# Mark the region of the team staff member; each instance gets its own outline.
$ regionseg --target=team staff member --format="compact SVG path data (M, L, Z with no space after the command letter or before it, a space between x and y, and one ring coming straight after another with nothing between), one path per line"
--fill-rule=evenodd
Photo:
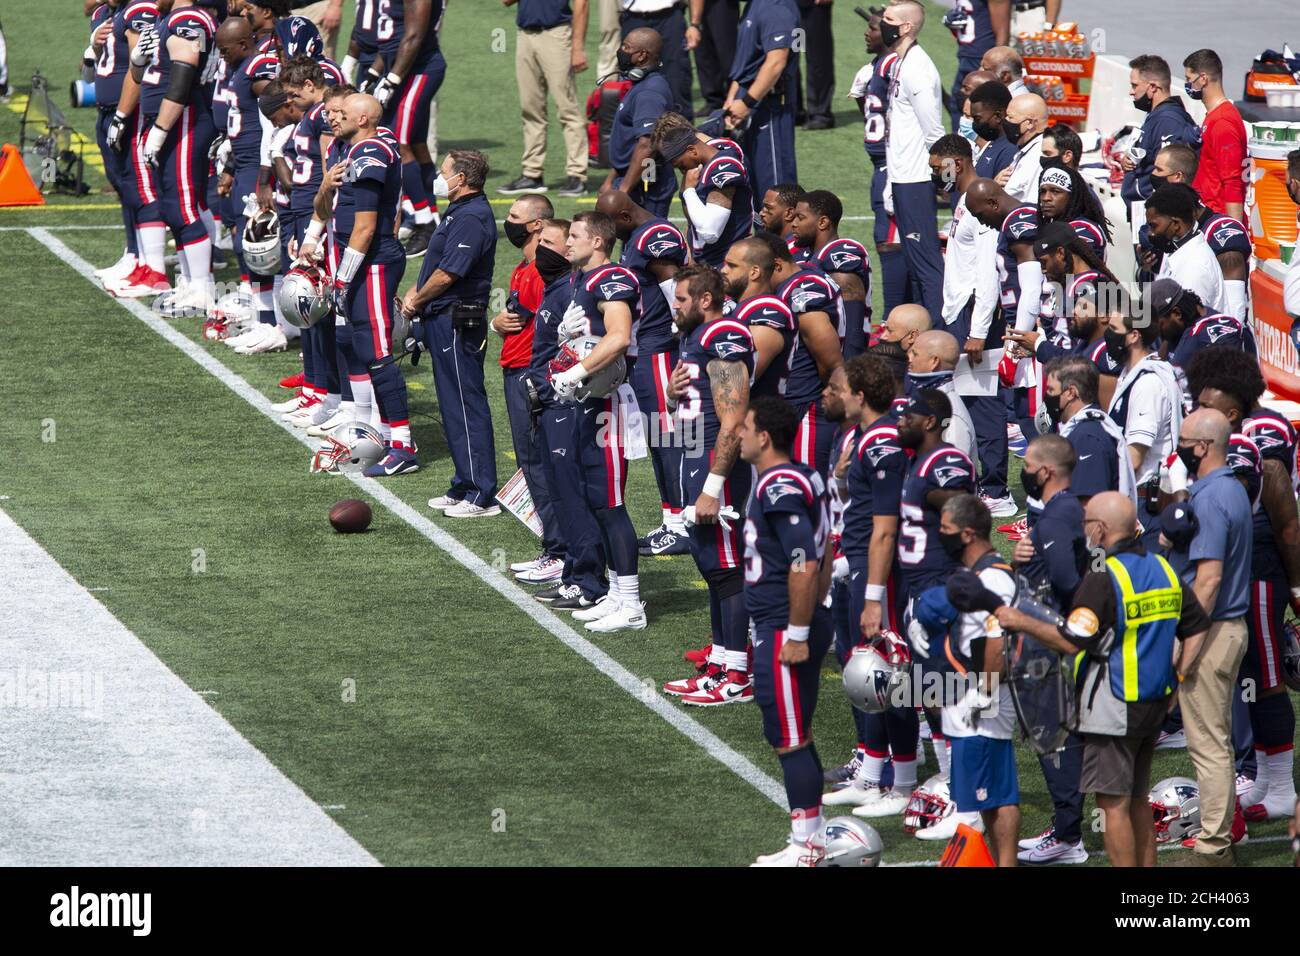
M542 552L538 559L511 568L518 579L527 583L545 583L559 579L563 569L563 547L551 489L534 440L534 413L528 378L533 351L534 321L545 291L545 284L535 262L543 227L554 215L553 206L544 196L527 195L513 202L503 226L507 240L520 251L523 258L512 272L509 288L512 297L506 308L492 319L491 327L503 340L500 357L507 412L516 462L523 471L530 495L542 525Z
M1027 535L1016 543L1012 561L1034 589L1038 598L1057 611L1067 611L1088 564L1088 553L1083 528L1084 510L1071 488L1078 457L1069 441L1058 435L1047 434L1035 438L1026 449L1021 479L1026 498L1042 501L1043 506ZM1053 824L1044 835L1022 843L1019 861L1036 864L1086 862L1089 856L1082 843L1083 795L1078 787L1082 766L1082 741L1075 736L1059 753L1038 758L1054 807Z
M1187 111L1180 98L1171 94L1171 73L1169 65L1164 59L1153 54L1138 56L1130 61L1130 94L1134 107L1147 115L1143 122L1141 137L1136 145L1145 151L1142 159L1135 162L1128 151L1120 154L1119 161L1125 171L1120 195L1128 206L1146 199L1159 183L1153 177L1157 155L1161 149L1172 144L1186 144L1194 148L1200 145L1200 130Z
M960 125L963 99L962 88L965 77L971 72L981 69L981 61L991 48L1007 46L1010 36L1011 0L966 0L955 5L954 12L944 19L957 43L957 69L950 95L950 114L954 131Z
M1222 412L1206 408L1194 412L1183 421L1178 443L1178 457L1194 480L1188 502L1198 528L1190 542L1174 542L1169 559L1209 614L1211 624L1199 655L1186 662L1180 700L1188 746L1199 786L1202 828L1196 843L1196 862L1209 865L1233 865L1231 832L1235 803L1235 768L1231 729L1231 702L1247 640L1246 614L1250 609L1250 580L1253 534L1251 501L1226 462L1231 427Z
M902 0L887 7L881 21L882 40L899 58L890 92L887 117L886 160L893 206L915 301L921 301L937 328L942 319L943 268L936 225L936 200L928 158L928 148L944 134L941 118L941 82L933 62L918 41L924 21L924 8L914 0Z
M1014 162L1018 151L1017 147L1008 140L1003 127L1003 121L1012 99L1008 90L1000 82L992 81L977 86L970 95L969 102L973 133L983 145L976 159L975 169L977 177L993 179Z
M834 127L832 104L834 96L834 42L832 28L832 0L797 0L801 27L804 32L803 67L796 61L796 90L804 121L800 124L807 131L827 129ZM799 74L804 67L807 72L806 98Z
M686 22L681 0L620 0L619 25L624 40L635 31L646 31L660 38L662 57L662 73L670 90L670 106L665 109L691 116L692 108L692 80L690 60L686 46Z
M727 89L729 68L734 58L739 19L740 0L689 0L689 22L685 34L686 49L694 52L695 65L706 115L722 108Z
M1206 308L1217 314L1225 311L1223 273L1215 256L1198 226L1196 193L1183 184L1171 184L1157 188L1146 201L1146 223L1149 228L1149 240L1153 249L1164 254L1156 278L1173 278L1181 286L1194 292Z
M999 608L995 614L1004 628L1030 635L1057 652L1078 655L1079 711L1075 729L1084 739L1081 791L1093 794L1104 815L1103 844L1113 867L1154 866L1156 857L1153 821L1148 799L1151 764L1155 742L1182 674L1195 658L1211 624L1191 588L1181 582L1165 558L1146 552L1138 541L1136 511L1133 501L1118 493L1106 492L1092 498L1085 512L1084 529L1090 548L1105 548L1106 569L1087 573L1072 600L1066 621L1058 629L1010 607Z
M737 35L736 52L729 75L731 81L724 107L728 129L741 131L740 142L749 163L752 176L751 200L757 212L764 193L775 184L798 181L794 139L796 60L790 55L799 21L798 10L793 0L752 0L747 7Z
M401 305L406 316L420 317L424 347L430 354L443 429L455 470L447 493L431 499L428 505L450 517L479 517L500 514L494 499L497 488L495 449L490 411L484 383L486 328L485 307L491 287L497 235L494 214L482 192L489 168L484 154L474 150L452 150L443 161L434 192L447 197L448 207L428 247L417 283L406 294Z
M504 195L546 192L542 178L545 162L547 131L547 92L555 100L565 142L566 181L557 195L576 198L585 194L588 163L588 145L585 125L577 99L575 75L588 69L585 47L588 20L588 0L574 0L571 12L569 0L501 0L504 6L517 4L516 72L523 126L522 175L497 191Z
M659 117L673 110L673 95L661 63L663 41L658 33L648 28L636 28L624 36L617 53L619 74L634 83L619 104L610 134L608 151L611 169L600 191L616 188L629 195L634 202L656 217L667 217L676 184L675 176L669 165L656 156L652 143L652 134Z
M1201 130L1201 144L1198 172L1192 185L1207 207L1244 223L1245 180L1247 155L1247 137L1243 120L1235 105L1225 93L1222 80L1222 61L1212 49L1200 49L1184 59L1185 91L1191 99L1203 101L1206 111Z
M1002 129L1008 141L1018 149L1012 163L996 175L995 180L1011 195L1022 202L1033 203L1038 202L1040 177L1043 171L1042 160L1043 135L1048 125L1046 102L1037 94L1025 93L1013 98L1007 107Z
M1084 357L1070 356L1053 359L1044 369L1044 403L1059 435L1070 443L1076 453L1076 464L1071 477L1070 490L1085 506L1092 496L1107 491L1120 491L1136 503L1136 487L1131 461L1127 454L1122 429L1098 406L1098 387L1100 375L1094 362Z

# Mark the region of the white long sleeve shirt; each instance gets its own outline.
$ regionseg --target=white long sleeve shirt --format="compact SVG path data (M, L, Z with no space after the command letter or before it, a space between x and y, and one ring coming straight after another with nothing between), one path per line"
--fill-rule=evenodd
M1041 160L1042 152L1042 133L1021 147L1009 167L1011 171L1004 190L1020 202L1037 205L1039 198L1039 182L1042 172Z
M1192 237L1188 239L1173 253L1164 255L1157 278L1173 278L1184 288L1195 292L1210 314L1224 313L1226 307L1222 271L1214 254L1209 248L1202 233L1198 230Z
M970 326L970 337L986 339L999 298L996 256L998 234L969 213L964 194L957 203L950 228L945 258L942 313L945 323L951 325L959 316L974 292L975 301Z
M929 55L918 45L913 45L903 55L896 70L887 115L886 160L888 177L891 182L906 184L929 182L931 174L928 162L929 147L944 134L941 83L940 75Z

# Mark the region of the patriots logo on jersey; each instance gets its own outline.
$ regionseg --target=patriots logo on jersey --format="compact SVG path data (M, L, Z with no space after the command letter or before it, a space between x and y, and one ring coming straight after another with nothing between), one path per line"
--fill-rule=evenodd
M797 288L792 290L790 295L792 312L803 312L809 302L816 300L820 295L819 290L813 289Z
M1035 229L1034 224L1029 222L1018 222L1011 224L1008 228L1013 240L1017 240Z
M845 252L843 253L832 253L829 257L829 261L834 271L845 271L845 267L850 267L855 265L857 261L857 257L854 253Z
M734 180L738 179L740 174L732 169L724 168L714 173L711 179L712 185L717 188L722 188L727 186Z
M351 167L351 173L354 178L360 177L365 170L372 168L384 168L385 164L380 160L376 158L368 156L362 156L352 163Z
M774 504L787 495L792 495L801 494L801 490L794 485L778 481L774 481L766 487L766 494L770 503Z
M651 240L645 248L649 258L662 258L677 248L679 244L676 239L669 238Z
M749 350L746 344L740 342L728 340L722 340L713 343L713 348L717 356L721 358L727 358L736 355L743 354Z
M931 472L938 484L942 487L946 487L949 483L970 478L969 470L959 465L953 464L936 466Z
M1226 224L1214 230L1214 237L1220 242L1225 244L1233 238L1246 236L1244 231L1229 224Z
M897 453L901 450L899 446L886 443L878 443L867 447L864 452L872 466L878 466L889 456Z
M1257 430L1252 433L1250 437L1261 450L1272 449L1278 447L1282 447L1287 443L1282 439L1265 431Z
M174 27L172 31L173 35L200 44L200 50L204 48L206 41L206 34L200 27L186 24L182 24Z
M616 281L602 282L599 287L602 294L609 299L621 293L634 291L632 286L622 282Z
M1234 334L1238 331L1235 326L1224 323L1215 323L1206 327L1205 332L1212 345L1225 336Z

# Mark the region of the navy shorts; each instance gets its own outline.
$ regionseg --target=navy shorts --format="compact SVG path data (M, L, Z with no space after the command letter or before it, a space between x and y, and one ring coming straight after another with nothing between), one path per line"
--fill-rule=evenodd
M830 610L819 605L814 614L808 641L809 659L803 663L792 667L779 662L778 657L784 639L784 624L755 624L753 634L753 678L755 699L762 714L764 737L773 748L789 748L801 746L809 742L818 693L821 664L832 640L832 622Z
M1003 806L1019 805L1020 799L1013 741L974 736L949 738L951 746L951 793L959 812L970 812L990 810Z
M752 479L752 466L738 460L724 485L720 507L730 505L740 516L739 520L732 520L729 532L719 523L708 525L691 525L690 530L690 543L693 556L702 574L740 568L744 558L742 535L744 516L750 494ZM683 458L680 475L683 507L693 506L703 490L704 484L709 474L709 466L702 456ZM711 451L708 461L713 460Z

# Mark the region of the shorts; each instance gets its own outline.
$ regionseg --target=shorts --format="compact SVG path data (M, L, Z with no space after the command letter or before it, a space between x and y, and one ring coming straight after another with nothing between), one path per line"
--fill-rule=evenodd
M1284 581L1253 580L1250 585L1251 603L1246 618L1248 638L1240 672L1240 679L1254 679L1258 691L1272 690L1282 684L1281 663L1286 611L1289 600L1289 587Z
M1149 794L1152 759L1159 730L1142 737L1121 737L1083 734L1084 748L1079 790L1083 793L1131 797L1145 800Z
M819 606L814 613L808 641L809 659L802 664L791 666L780 663L778 656L784 641L784 624L755 624L752 637L754 694L762 715L764 737L773 748L799 747L809 742L819 686L821 664L832 640L832 623L829 609Z
M1014 806L1020 803L1014 746L1013 741L976 736L951 738L951 793L959 812L970 812L990 810L1003 806Z

